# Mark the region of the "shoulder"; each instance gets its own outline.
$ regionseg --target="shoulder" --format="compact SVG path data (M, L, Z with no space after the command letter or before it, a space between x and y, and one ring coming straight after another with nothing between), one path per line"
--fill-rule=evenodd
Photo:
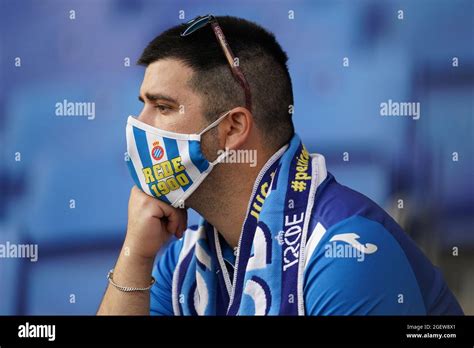
M332 174L328 173L326 178L319 186L316 193L316 199L312 215L312 220L316 220L328 228L349 217L356 215L363 216L375 221L385 224L392 220L388 214L378 205L370 199L361 193L354 190L337 182Z
M329 172L326 180L318 187L315 205L313 209L306 248L305 285L305 296L308 312L314 314L456 314L463 313L447 286L439 270L431 264L414 242L392 218L380 207L364 195L338 183Z
M382 224L359 215L355 215L345 219L332 226L322 234L319 242L306 266L305 273L305 299L308 315L338 315L397 314L425 314L424 302L415 276L408 260L398 243ZM308 245L313 241L309 240Z
M326 180L318 187L315 205L312 213L309 238L306 247L305 294L307 309L310 314L425 314L425 309L422 294L418 285L418 280L411 266L411 261L406 254L404 233L395 221L378 205L362 194L338 183L329 172Z

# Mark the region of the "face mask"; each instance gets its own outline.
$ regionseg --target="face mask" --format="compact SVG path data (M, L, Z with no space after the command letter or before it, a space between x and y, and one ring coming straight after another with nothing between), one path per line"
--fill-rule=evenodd
M214 162L209 162L202 153L201 146L201 138L202 134L218 125L230 112L226 112L198 134L183 134L166 131L153 127L138 120L132 116L129 116L126 127L127 149L129 159L127 163L134 182L145 193L175 207L184 208L184 201L192 194L211 171L213 167L226 156L225 150Z

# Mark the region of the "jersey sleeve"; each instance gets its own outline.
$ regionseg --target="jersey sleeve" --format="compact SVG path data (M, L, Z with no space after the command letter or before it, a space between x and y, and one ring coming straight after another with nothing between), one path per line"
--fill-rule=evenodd
M421 292L417 280L410 264L402 248L394 237L379 223L358 215L348 218L336 224L323 233L305 268L304 287L305 307L307 315L425 315L426 311Z
M158 259L154 267L152 274L156 281L150 292L150 315L173 316L172 295L172 284L173 274L176 267L184 240L180 239L171 242L162 254Z

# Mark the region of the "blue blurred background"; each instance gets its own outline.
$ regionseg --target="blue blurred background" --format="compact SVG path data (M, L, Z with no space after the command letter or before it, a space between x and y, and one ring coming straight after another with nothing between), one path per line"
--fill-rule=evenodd
M473 168L474 2L469 0L396 1L256 1L70 0L0 0L1 55L0 60L0 243L38 243L39 261L10 258L0 258L0 314L95 314L105 288L107 272L115 263L125 234L128 196L132 183L125 164L125 125L128 114L139 114L141 104L136 100L144 69L134 63L147 43L163 30L201 14L232 15L255 21L274 33L288 54L295 95L294 121L298 132L310 150L324 154L330 170L340 182L364 193L386 209L416 241L433 262L440 267L467 314L474 314L474 201ZM421 116L418 121L407 117L380 117L380 103L389 101L421 102ZM95 102L95 118L55 116L55 104L64 100L75 102ZM197 214L191 213L190 222L197 222ZM344 58L348 58L349 66L344 66Z

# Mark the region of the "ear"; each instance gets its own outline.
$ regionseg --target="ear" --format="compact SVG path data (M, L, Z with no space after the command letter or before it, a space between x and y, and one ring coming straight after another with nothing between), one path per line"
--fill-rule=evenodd
M243 107L237 107L229 111L229 114L219 126L219 139L221 139L221 146L230 149L237 149L242 147L249 139L254 123L253 116L250 111Z

